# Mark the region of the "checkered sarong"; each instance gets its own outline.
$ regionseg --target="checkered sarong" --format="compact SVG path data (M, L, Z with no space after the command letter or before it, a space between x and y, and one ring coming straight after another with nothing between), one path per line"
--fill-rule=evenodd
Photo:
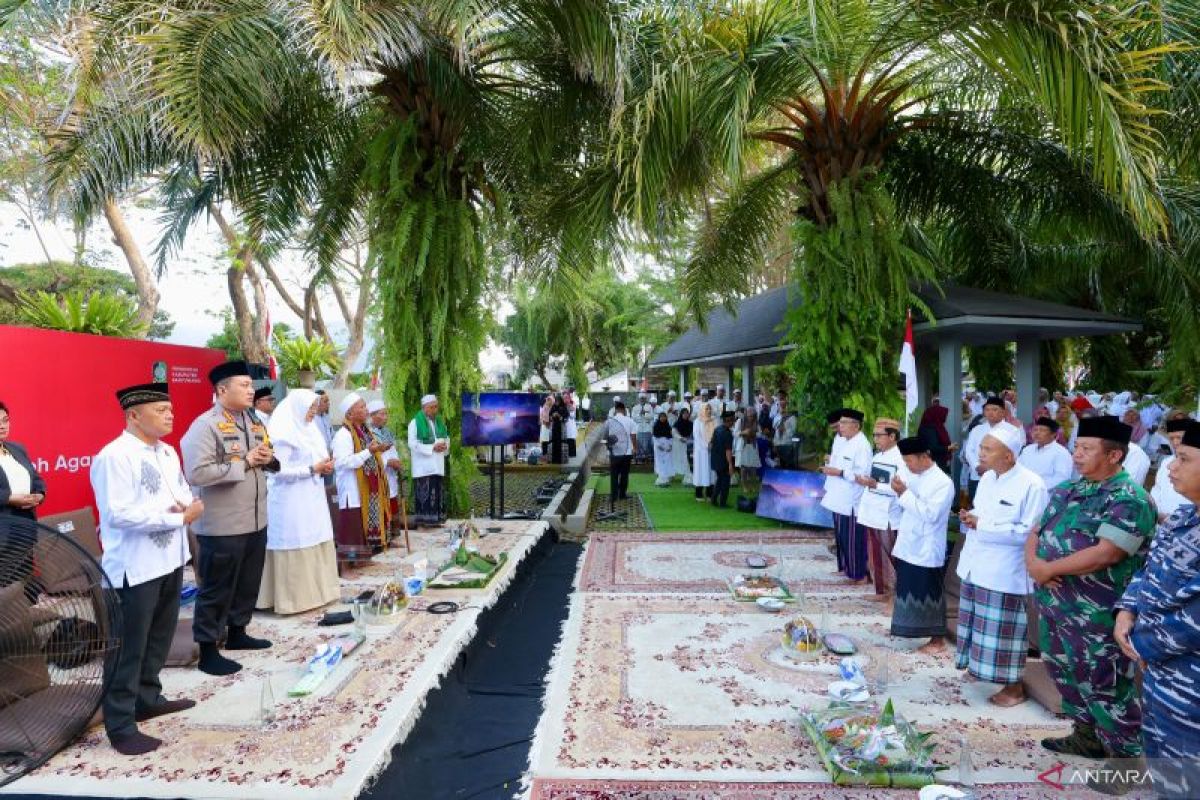
M971 675L983 681L1001 684L1018 683L1021 679L1027 656L1027 619L1024 596L989 590L966 581L961 584L957 629L956 664L959 669L968 668Z

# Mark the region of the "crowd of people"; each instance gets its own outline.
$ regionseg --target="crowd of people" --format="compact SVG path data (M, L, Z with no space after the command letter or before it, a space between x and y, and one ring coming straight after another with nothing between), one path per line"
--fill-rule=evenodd
M138 722L193 707L194 699L164 697L159 677L177 628L184 566L192 559L198 586L192 632L199 649L198 669L212 675L230 675L243 668L228 653L270 648L272 643L247 631L256 608L289 615L318 608L339 600L339 564L364 562L388 547L401 524L438 525L446 520L443 487L450 437L436 397L428 394L407 426L408 471L390 428L386 404L350 393L339 403L345 421L335 429L329 419L329 399L322 392L295 388L276 406L270 389L255 389L248 363L232 360L210 371L215 404L190 423L178 452L163 441L176 427L167 383L140 384L116 391L125 427L93 460L90 475L99 514L102 565L120 601L122 649L111 667L103 703L105 731L113 748L126 755L144 755L160 747L162 741L138 731ZM34 521L47 489L23 447L9 440L9 410L0 403L0 515ZM412 477L414 509L408 520L404 486Z
M870 443L863 432L865 414L850 408L832 410L827 418L836 435L825 463L825 507L833 514L838 572L852 583L873 582L876 598L892 603L892 636L929 640L918 649L933 656L948 649L945 586L951 516L957 507L959 600L954 659L971 679L997 685L989 701L1002 708L1023 702L1030 605L1036 612L1040 653L1073 726L1069 735L1044 739L1041 745L1052 752L1106 760L1111 770L1092 779L1092 788L1109 793L1129 792L1147 757L1157 792L1168 797L1192 797L1200 793L1200 566L1200 421L1150 402L1134 409L1128 394L1105 398L1046 398L1030 427L1017 422L1010 397L966 398L968 435L961 453L961 481L952 480L954 448L944 427L947 409L924 415L919 435L903 439L896 419L874 419ZM1152 492L1143 485L1151 464L1146 449L1162 455Z
M636 462L652 463L658 486L669 486L677 479L685 486L694 487L696 500L727 508L729 490L735 475L746 490L752 492L764 469L775 466L794 467L798 453L796 413L789 408L786 391L781 391L770 398L762 391L748 404L737 389L728 398L723 384L713 391L703 388L696 393L685 391L681 400L674 390L668 391L662 403L656 394L639 393L631 411L619 397L615 398L604 433L610 447L611 495L618 500L626 496L631 465Z

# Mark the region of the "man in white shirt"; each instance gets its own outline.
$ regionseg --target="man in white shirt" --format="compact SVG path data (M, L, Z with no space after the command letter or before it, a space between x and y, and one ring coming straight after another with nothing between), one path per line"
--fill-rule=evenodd
M946 612L943 586L947 539L947 523L955 492L953 481L935 464L926 444L917 437L909 437L897 443L909 475L907 480L898 475L890 482L902 510L893 555L897 577L890 635L905 638L931 638L917 650L924 653L938 653L945 649Z
M876 452L870 464L869 473L854 476L864 490L858 503L856 517L858 523L866 528L868 540L868 565L875 589L874 599L886 601L895 587L895 573L891 557L895 539L895 532L902 515L897 496L890 486L891 479L898 475L903 479L907 473L898 446L900 423L895 419L881 418L875 421L873 436Z
M702 407L709 404L709 393L707 389L701 387L691 405L693 423L699 420Z
M643 392L638 394L638 402L632 410L631 417L636 429L636 456L639 461L648 460L652 455L652 429L655 416L655 404L649 400L647 394Z
M677 400L677 393L673 390L669 390L666 401L656 407L656 413L664 413L667 415L668 423L673 426L678 419L679 411L681 407Z
M845 408L839 410L838 433L834 438L826 465L820 469L825 476L824 493L821 505L833 514L838 569L836 574L843 574L856 584L867 579L867 537L865 528L856 521L855 512L864 487L856 481L856 476L869 474L872 457L872 449L861 429L864 415L861 411Z
M276 401L273 395L273 388L270 386L264 386L255 390L253 407L252 412L264 426L268 424L276 404Z
M1169 518L1180 506L1193 503L1177 491L1169 478L1168 470L1175 457L1185 432L1191 420L1185 418L1170 420L1165 424L1166 435L1173 454L1162 459L1156 474L1155 482L1150 494L1155 505L1158 521L1162 522Z
M613 411L606 420L603 434L609 446L610 464L610 497L614 500L626 499L630 466L638 438L636 425L626 413L625 405L619 401L613 406Z
M1022 449L1019 459L1020 464L1040 476L1047 490L1051 490L1060 484L1071 479L1073 468L1070 452L1055 440L1060 427L1056 420L1046 417L1041 417L1035 422L1031 432L1033 442Z
M407 436L414 484L414 512L413 519L415 523L433 526L443 524L447 517L444 496L444 479L446 471L446 461L450 448L450 434L443 418L439 413L439 400L434 394L426 394L421 399L421 408L409 423Z
M1134 482L1143 488L1150 469L1151 463L1149 456L1139 445L1131 441L1125 458L1122 463L1124 468Z
M334 435L332 448L339 513L335 534L338 562L353 564L366 560L386 549L390 532L391 508L384 455L391 447L388 443L377 440L370 431L366 400L353 392L342 398L339 407L343 415L343 424Z
M984 422L971 430L963 449L962 457L967 478L968 496L973 500L979 481L984 471L979 462L979 448L983 438L989 431L1004 420L1006 416L1006 408L1004 399L994 396L988 398L983 405Z
M177 627L183 567L189 557L186 528L202 514L204 505L191 494L175 450L159 440L173 430L172 407L165 382L130 387L116 392L125 415L126 431L103 448L91 465L90 476L100 517L103 568L115 588L121 606L120 651L110 670L108 688L103 700L105 730L113 748L125 755L143 755L158 748L162 741L138 731L137 722L192 708L196 703L189 699L166 700L159 677Z
M1040 519L1048 500L1048 490L1042 477L1017 461L1025 440L1024 431L1008 423L1000 423L985 436L980 447L980 462L986 469L977 491L973 509L958 512L964 541L956 572L962 581L956 640L956 666L980 680L1003 685L988 701L1006 708L1026 701L1022 680L1028 647L1028 619L1025 600L1032 586L1025 565L1024 548L1029 535Z

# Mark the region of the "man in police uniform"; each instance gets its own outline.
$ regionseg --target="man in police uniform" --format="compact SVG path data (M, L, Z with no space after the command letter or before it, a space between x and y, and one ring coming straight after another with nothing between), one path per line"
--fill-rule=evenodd
M1142 665L1143 741L1157 794L1161 797L1190 798L1200 796L1200 513L1200 423L1189 421L1180 433L1167 478L1184 501L1158 528L1145 569L1136 575L1118 604L1115 638L1124 653Z
M1114 640L1115 607L1144 561L1152 536L1156 516L1148 495L1121 467L1133 429L1112 416L1081 419L1073 461L1081 479L1053 488L1046 509L1026 542L1026 562L1030 575L1037 584L1036 601L1040 616L1040 642L1044 661L1062 697L1062 712L1073 720L1073 732L1066 737L1042 739L1042 746L1054 752L1101 759L1137 759L1143 751L1139 736L1142 714L1135 684L1135 665ZM1098 783L1091 788L1112 792L1128 787Z
M201 584L195 607L193 635L201 650L199 668L208 674L227 675L242 669L240 664L221 655L217 647L223 638L227 651L270 648L271 642L249 636L246 631L257 598L264 564L267 535L267 491L266 472L279 470L265 428L250 412L255 390L245 361L234 361L215 367L209 374L217 398L214 407L196 418L180 442L186 477L204 504L204 513L191 525L199 543L198 574Z

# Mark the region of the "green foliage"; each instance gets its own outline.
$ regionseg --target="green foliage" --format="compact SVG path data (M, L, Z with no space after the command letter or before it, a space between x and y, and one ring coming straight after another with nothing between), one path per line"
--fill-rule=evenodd
M145 332L145 328L137 322L137 310L128 299L116 295L96 294L89 297L83 291L75 290L58 296L42 291L21 295L19 301L22 322L31 326L55 330L125 338L140 338Z
M1013 386L1015 382L1015 350L1009 343L991 346L973 346L968 349L968 363L975 380L975 385L982 391L988 391L996 393Z
M240 360L244 359L240 344L237 325L230 309L226 309L221 312L222 329L209 337L204 346L208 348L223 350L229 360Z
M824 228L801 218L794 227L801 254L795 265L798 297L788 315L790 341L796 344L786 363L796 377L795 393L799 396L800 424L817 441L827 429L825 414L834 407L856 407L870 419L880 416L900 417L904 403L897 390L899 345L907 310L920 302L909 290L913 282L931 277L931 266L903 244L903 230L884 184L869 177L856 187L833 186L829 196L836 221Z
M289 338L284 334L276 333L274 343L278 362L286 374L306 371L315 372L318 378L336 372L340 366L337 350L332 344L321 338L307 339L300 337Z
M136 286L128 274L109 269L56 261L50 263L18 264L0 269L0 324L17 324L21 318L17 295L44 292L56 295L72 292L82 292L87 299L95 295L116 295L133 303L137 302ZM166 312L158 310L148 332L148 338L161 340L170 337L175 325Z

